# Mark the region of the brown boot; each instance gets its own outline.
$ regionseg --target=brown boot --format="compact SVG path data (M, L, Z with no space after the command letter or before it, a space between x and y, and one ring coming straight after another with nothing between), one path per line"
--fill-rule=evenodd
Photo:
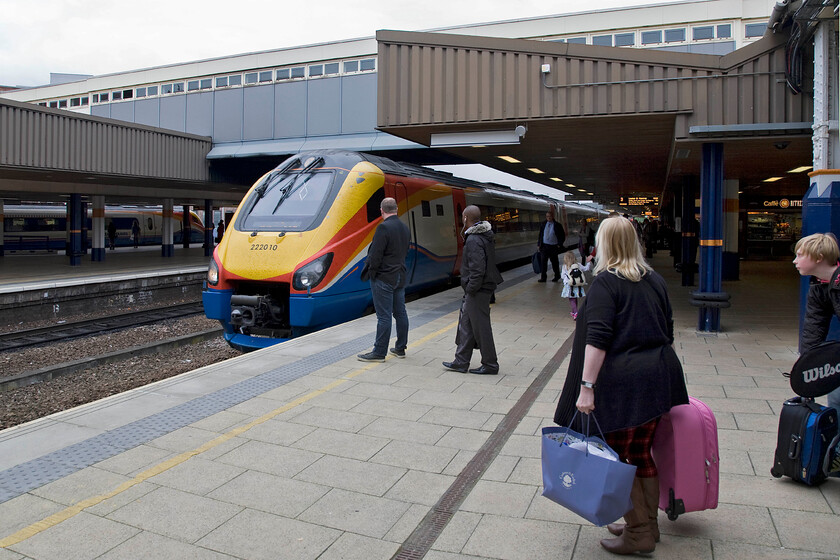
M604 539L599 542L609 552L622 555L653 552L655 548L655 541L650 526L644 492L642 485L642 479L635 478L631 492L631 501L634 507L624 515L626 523L621 535L613 539Z
M659 495L659 478L658 477L644 478L640 479L644 493L645 499L645 503L647 507L651 532L653 534L655 542L660 542L660 534L658 524ZM625 524L621 523L614 523L606 526L608 530L612 535L620 536L624 530Z

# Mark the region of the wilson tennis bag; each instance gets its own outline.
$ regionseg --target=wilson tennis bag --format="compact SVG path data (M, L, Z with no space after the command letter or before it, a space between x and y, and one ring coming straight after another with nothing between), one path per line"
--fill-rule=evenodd
M796 397L785 401L780 414L777 446L771 474L775 477L787 476L797 481L813 486L822 483L826 478L826 456L830 446L838 432L838 424L837 411L833 408L828 408L818 404L809 398Z
M831 341L820 344L803 353L793 366L790 375L790 384L793 391L799 396L811 398L822 396L827 394L840 386L840 341Z

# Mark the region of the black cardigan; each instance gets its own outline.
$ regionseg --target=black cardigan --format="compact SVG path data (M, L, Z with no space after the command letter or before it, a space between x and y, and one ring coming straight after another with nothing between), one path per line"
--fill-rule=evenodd
M655 272L648 274L639 282L632 282L611 273L604 272L598 275L591 284L579 315L567 379L555 415L555 422L566 427L570 421L580 389L585 345L589 344L606 351L606 357L596 383L595 396L595 414L604 433L641 425L669 411L671 407L689 402L680 362L671 345L673 341L673 327L672 312L664 280Z

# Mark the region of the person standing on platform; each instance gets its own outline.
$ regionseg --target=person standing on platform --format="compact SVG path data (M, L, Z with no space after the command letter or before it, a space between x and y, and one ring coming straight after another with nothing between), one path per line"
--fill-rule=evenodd
M115 244L117 229L115 224L112 219L107 226L107 233L109 240L110 251L115 249Z
M624 218L607 218L601 224L596 235L597 254L594 278L581 305L568 373L553 421L562 426L570 426L576 410L584 414L597 413L596 417L608 445L617 452L621 461L635 465L637 469L631 492L632 509L624 515L626 523L609 525L608 530L619 537L601 540L601 546L614 554L652 553L659 538L658 522L659 486L658 473L651 454L653 435L660 417L674 406L688 403L688 396L680 360L674 350L673 316L664 279L645 262L634 225ZM572 429L579 430L582 421L580 413Z
M397 202L392 198L384 198L380 205L380 209L383 220L376 229L368 254L367 259L373 302L377 317L376 338L372 352L357 355L359 360L370 362L382 362L385 358L390 338L392 314L396 324L397 336L395 347L390 349L390 354L404 359L407 345L409 322L405 306L406 260L410 242L410 233L408 227L399 219Z
M827 340L832 316L840 317L840 250L834 234L816 233L800 239L795 246L796 258L792 261L801 276L812 276L812 282L808 292L805 313L800 336L800 351L804 352ZM840 415L840 387L828 394L828 406L837 409Z
M135 219L132 225L132 235L134 246L134 248L138 248L139 242L140 232L141 232L138 220Z
M456 337L456 352L453 362L443 362L443 366L447 369L464 373L495 375L500 371L492 331L490 317L490 300L498 284L502 283L502 278L496 266L494 234L489 223L481 220L480 209L473 204L465 208L462 215L465 237L461 267L461 285L464 291ZM479 348L481 355L481 367L473 369L468 369L474 348Z
M546 219L541 226L538 239L538 248L540 253L541 269L541 276L538 282L546 282L547 278L547 266L550 259L554 273L553 282L557 282L560 278L560 269L558 256L560 251L564 246L565 240L565 231L561 224L555 221L554 216L552 212L546 212Z
M216 244L220 243L223 237L225 229L225 224L223 219L220 219L218 223L216 234Z

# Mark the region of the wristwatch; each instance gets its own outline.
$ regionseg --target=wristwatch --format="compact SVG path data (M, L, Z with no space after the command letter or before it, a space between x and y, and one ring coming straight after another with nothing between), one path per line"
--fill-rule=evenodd
M581 381L581 386L592 389L594 389L596 385L587 381Z

